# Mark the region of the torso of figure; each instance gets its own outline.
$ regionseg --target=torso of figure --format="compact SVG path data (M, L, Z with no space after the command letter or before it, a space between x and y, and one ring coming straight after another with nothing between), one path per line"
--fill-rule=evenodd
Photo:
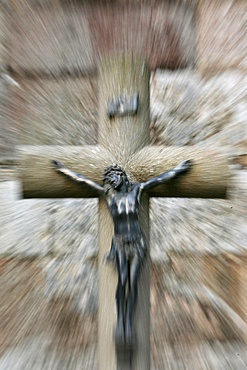
M142 233L138 216L139 208L138 189L134 187L132 191L122 193L117 191L111 191L107 194L105 198L111 215L113 220L114 226L114 236L119 237L126 242L132 242L136 240L142 236Z

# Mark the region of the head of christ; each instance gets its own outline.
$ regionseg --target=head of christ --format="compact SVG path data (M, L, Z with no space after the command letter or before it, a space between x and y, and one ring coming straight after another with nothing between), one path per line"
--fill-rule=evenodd
M111 189L109 188L119 191L124 187L128 188L125 190L128 190L129 185L130 185L125 171L118 165L114 164L106 168L103 175L103 182L105 187Z

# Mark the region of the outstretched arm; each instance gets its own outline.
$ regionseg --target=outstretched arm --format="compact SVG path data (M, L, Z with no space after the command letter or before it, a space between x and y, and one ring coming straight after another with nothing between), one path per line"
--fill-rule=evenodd
M100 194L102 194L104 191L103 186L89 179L88 178L69 169L61 162L60 161L52 160L52 164L53 164L55 170L63 174L73 180L73 181L88 185L90 187L95 190Z
M186 160L182 162L181 162L178 166L171 170L149 180L143 183L139 183L140 189L141 191L145 191L155 187L168 181L176 177L181 174L186 173L192 166L192 161L190 160Z

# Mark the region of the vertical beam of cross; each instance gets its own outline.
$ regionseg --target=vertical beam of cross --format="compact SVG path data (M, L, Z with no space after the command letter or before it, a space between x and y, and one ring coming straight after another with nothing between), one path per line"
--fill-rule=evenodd
M149 144L149 128L150 124L149 103L149 69L142 60L138 61L129 56L108 58L101 65L100 75L99 118L99 144L110 152L118 164L126 168L130 158L137 151ZM101 199L99 205L99 333L99 366L106 369L112 370L116 369L116 361L118 370L146 370L150 369L150 316L149 311L150 301L149 297L150 291L149 255L145 260L138 283L138 299L135 313L139 320L134 320L137 339L137 347L129 359L128 353L119 351L115 352L113 335L116 322L115 294L117 283L116 273L112 271L112 267L105 265L104 258L111 244L112 234L112 221L104 203ZM120 108L122 114L109 117L109 105L112 101L117 103L119 98L129 100L138 94L138 105L136 114L124 114L125 107ZM148 196L142 198L142 206L140 216L140 220L148 245L149 237L149 213Z

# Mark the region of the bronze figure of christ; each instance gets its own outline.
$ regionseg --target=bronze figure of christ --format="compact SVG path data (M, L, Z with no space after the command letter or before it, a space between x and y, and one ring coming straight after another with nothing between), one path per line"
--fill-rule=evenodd
M145 239L140 224L138 216L141 196L143 192L166 182L180 175L185 173L191 168L192 162L188 160L182 162L175 168L156 177L150 179L145 182L134 184L129 182L125 172L119 165L112 165L105 170L103 176L103 185L99 184L67 168L63 163L53 160L53 164L56 170L75 181L93 188L98 194L98 196L102 196L106 202L114 224L114 233L111 248L106 260L112 261L116 264L118 275L118 281L116 293L117 315L117 324L115 334L115 340L116 346L127 347L132 347L135 341L135 337L132 322L133 314L137 297L137 284L139 272L142 262L145 257L147 249Z

